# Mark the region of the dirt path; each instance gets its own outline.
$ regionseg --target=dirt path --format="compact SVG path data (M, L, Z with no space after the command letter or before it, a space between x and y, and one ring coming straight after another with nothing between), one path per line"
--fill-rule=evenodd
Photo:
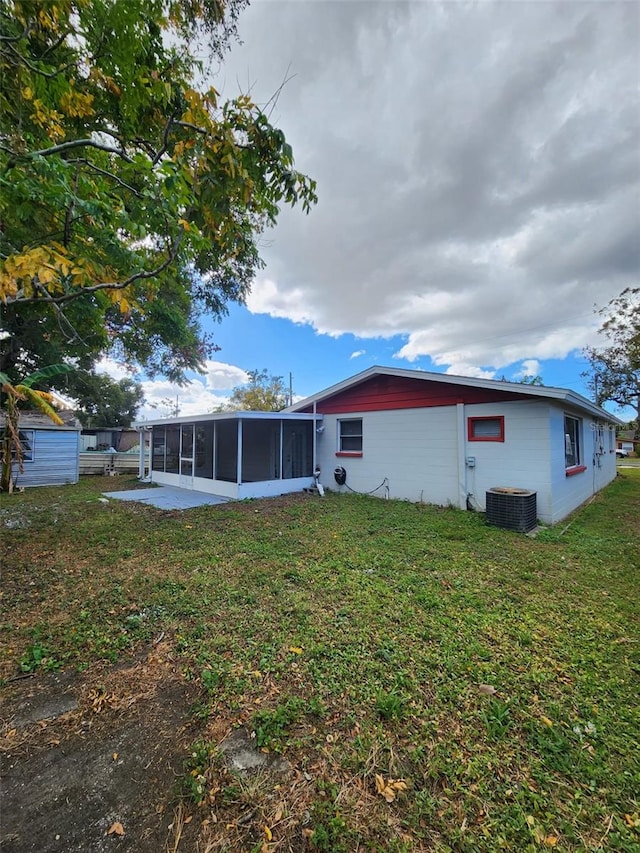
M74 853L100 853L113 850L158 853L170 845L173 813L176 802L176 782L192 739L188 711L194 699L194 687L184 682L166 647L154 647L142 660L112 669L95 670L82 674L43 674L15 682L4 689L2 712L2 816L0 826L0 850L15 853Z

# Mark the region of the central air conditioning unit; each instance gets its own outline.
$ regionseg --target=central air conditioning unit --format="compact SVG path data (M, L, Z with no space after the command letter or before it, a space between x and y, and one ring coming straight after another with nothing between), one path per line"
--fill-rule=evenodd
M509 487L492 487L486 493L486 522L499 527L519 532L527 533L536 527L537 515L537 493L529 490Z

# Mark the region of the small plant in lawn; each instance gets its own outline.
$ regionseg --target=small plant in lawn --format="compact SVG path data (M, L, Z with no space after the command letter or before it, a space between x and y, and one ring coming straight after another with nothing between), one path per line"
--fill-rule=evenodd
M207 789L208 777L212 761L217 755L217 747L203 741L197 741L192 745L189 757L184 761L183 768L184 773L180 779L179 792L181 796L197 805L203 801Z
M379 691L376 696L375 701L375 707L377 712L382 719L387 721L400 720L404 717L406 709L406 697L395 691L386 692L384 691Z
M27 648L20 661L20 668L23 673L30 673L34 672L40 667L49 670L53 670L59 668L62 664L50 653L48 649L37 641Z
M315 800L310 811L313 833L310 838L311 844L315 849L329 853L349 853L354 849L349 840L351 835L345 819L340 815L337 804L338 790L336 785L320 779L317 784L318 799Z
M288 727L300 721L304 713L306 703L300 697L290 697L271 710L267 709L255 712L252 719L252 723L258 747L279 751L284 747L283 738Z
M489 737L495 740L502 739L506 734L512 724L511 715L511 711L509 703L500 700L490 699L486 710L482 712L481 716L486 726Z

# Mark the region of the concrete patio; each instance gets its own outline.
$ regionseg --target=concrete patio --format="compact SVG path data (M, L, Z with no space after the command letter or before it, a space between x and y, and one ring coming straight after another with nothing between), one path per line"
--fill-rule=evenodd
M193 508L208 505L214 505L228 502L228 498L206 493L169 486L160 486L150 488L111 492L102 492L106 498L127 501L135 501L147 504L163 510L179 510Z

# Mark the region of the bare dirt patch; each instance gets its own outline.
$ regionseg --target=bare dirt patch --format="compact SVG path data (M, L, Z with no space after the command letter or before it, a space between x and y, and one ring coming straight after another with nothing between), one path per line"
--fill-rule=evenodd
M189 714L195 688L184 682L167 648L154 647L143 659L115 668L96 668L83 674L43 674L11 684L3 700L2 763L3 813L0 834L0 848L15 853L59 851L85 851L131 850L154 853L165 849L176 803L176 784L191 737Z

